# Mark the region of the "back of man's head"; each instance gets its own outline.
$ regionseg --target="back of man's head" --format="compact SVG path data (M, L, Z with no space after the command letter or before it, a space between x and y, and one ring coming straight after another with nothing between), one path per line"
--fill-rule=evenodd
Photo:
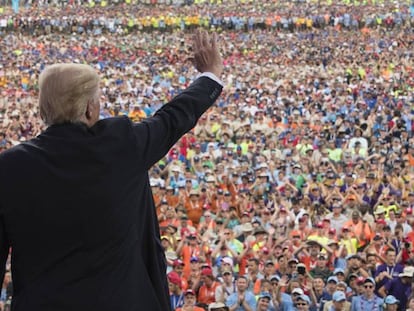
M43 120L47 125L69 122L75 122L80 120L84 115L86 111L88 101L99 101L99 77L93 68L88 65L78 64L56 64L47 67L40 75L39 80L39 99L40 113Z

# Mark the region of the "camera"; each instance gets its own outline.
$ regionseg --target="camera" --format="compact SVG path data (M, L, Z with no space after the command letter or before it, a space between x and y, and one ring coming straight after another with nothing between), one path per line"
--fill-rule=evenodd
M302 275L306 274L306 267L300 266L296 268L298 269L297 270L298 274Z

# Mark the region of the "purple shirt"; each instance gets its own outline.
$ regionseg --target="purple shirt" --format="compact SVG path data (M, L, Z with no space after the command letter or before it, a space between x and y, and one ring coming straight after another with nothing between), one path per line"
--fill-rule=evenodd
M408 297L412 296L411 295L411 281L406 284L403 283L401 278L397 277L399 278L393 279L386 284L385 287L386 290L388 295L392 295L401 302L398 305L398 310L400 311L405 310L405 307L407 303Z
M397 264L393 266L389 266L385 264L382 264L377 267L375 274L375 279L381 272L386 271L394 278L392 279L397 279L399 274L402 273L403 269L403 266L399 264ZM380 282L377 283L376 288L377 290L383 286L391 280L387 278L383 278Z

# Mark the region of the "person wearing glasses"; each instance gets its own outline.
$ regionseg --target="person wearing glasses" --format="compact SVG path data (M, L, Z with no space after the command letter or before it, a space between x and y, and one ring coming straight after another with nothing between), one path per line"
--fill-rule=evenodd
M304 295L300 295L296 298L294 306L296 311L308 311L310 307L311 301L310 303L310 298L306 295L302 294Z
M351 311L383 311L383 299L379 297L375 294L375 284L376 286L375 280L371 277L369 277L364 280L363 284L364 290L363 294L353 297L351 307Z

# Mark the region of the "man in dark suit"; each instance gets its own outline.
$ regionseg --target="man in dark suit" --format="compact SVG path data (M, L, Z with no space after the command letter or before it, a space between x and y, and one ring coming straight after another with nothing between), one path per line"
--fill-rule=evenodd
M13 301L11 310L20 311L52 310L57 311L104 310L140 310L165 311L170 309L164 252L160 244L159 231L147 170L165 155L181 136L194 127L198 119L215 101L221 93L222 85L219 78L222 72L222 62L215 33L211 37L205 32L197 32L194 37L194 65L202 74L184 91L163 107L152 117L135 124L125 117L112 118L99 121L99 77L90 66L75 64L58 64L46 68L39 78L39 104L42 117L48 126L47 130L36 138L0 154L0 188L3 194L0 200L0 261L2 278L9 247L12 251Z

